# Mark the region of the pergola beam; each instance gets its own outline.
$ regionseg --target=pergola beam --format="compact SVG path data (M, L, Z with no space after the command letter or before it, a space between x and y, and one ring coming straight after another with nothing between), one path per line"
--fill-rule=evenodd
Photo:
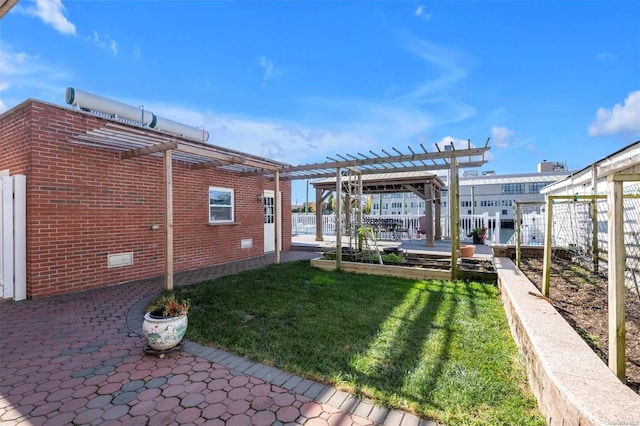
M199 170L203 169L219 167L231 164L245 164L245 157L232 157L228 160L217 160L207 161L199 163L195 163L190 166L191 170Z
M178 145L177 141L166 142L160 143L153 145L121 152L119 155L119 159L128 159L142 156L158 152L169 150L176 149Z
M213 152L206 147L193 145L186 143L179 143L176 151L195 155L199 157L223 161L228 165L237 163L237 156L227 155ZM252 160L245 158L242 162L243 165L254 167L270 171L272 172L278 169L278 167L269 165L265 163Z
M444 159L462 157L483 156L484 152L491 148L484 147L482 148L474 148L461 150L437 152L381 157L374 153L375 158L371 158L319 163L296 166L285 166L280 169L281 173L285 173L289 174L294 172L325 169L332 168L357 167L367 165L397 163L425 160L438 159ZM436 168L442 170L447 165L440 165ZM415 166L421 170L426 170L424 166ZM402 166L402 171L406 171L408 168ZM479 161L481 165L486 161Z
M363 175L400 172L430 171L441 170L449 168L449 163L442 163L444 164L422 165L381 169L377 169L371 168L358 171ZM322 172L314 172L302 175L292 175L290 174L284 177L281 177L281 180L288 180L317 179L332 177L334 177L336 173L335 171L327 171L332 169L330 168L317 168L313 170L322 170ZM459 163L458 168L466 168L479 167L485 164L487 161L475 161L471 162L463 162ZM250 175L261 174L263 173L247 172L242 175Z
M8 13L11 8L17 4L18 0L6 0L1 2L0 3L0 18L1 18L6 14Z

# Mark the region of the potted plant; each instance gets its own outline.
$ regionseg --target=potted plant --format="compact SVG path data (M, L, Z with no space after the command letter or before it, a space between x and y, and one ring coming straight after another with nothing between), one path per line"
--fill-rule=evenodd
M187 315L190 307L190 302L187 300L178 301L173 294L165 295L155 300L149 307L149 311L145 314L143 324L143 334L146 338L149 346L152 349L161 351L171 349L180 343L186 331L188 323Z
M486 237L487 228L485 227L477 227L472 230L467 236L472 237L473 241L473 244L484 244L484 241Z

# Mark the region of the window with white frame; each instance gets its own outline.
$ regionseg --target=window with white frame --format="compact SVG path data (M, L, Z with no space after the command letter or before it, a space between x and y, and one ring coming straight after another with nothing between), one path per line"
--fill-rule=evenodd
M233 222L234 218L234 190L230 188L214 187L209 187L209 223L229 222Z

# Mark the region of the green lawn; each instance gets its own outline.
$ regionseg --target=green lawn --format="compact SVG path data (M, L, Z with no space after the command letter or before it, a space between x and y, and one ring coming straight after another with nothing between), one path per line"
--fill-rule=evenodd
M192 302L187 337L198 342L229 350L257 361L367 397L387 406L404 409L448 425L541 425L546 424L529 390L522 361L511 337L497 287L491 285L463 282L421 281L318 270L310 266L308 260L271 266L176 289L179 298L188 298Z

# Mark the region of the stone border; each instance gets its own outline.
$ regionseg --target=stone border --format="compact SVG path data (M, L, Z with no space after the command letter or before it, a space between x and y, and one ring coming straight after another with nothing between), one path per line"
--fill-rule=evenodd
M506 257L496 257L495 262L498 272L498 282L512 334L525 360L530 386L549 425L640 425L640 396L624 385L580 337L551 304L543 299L532 296L529 292L540 293L527 277Z

